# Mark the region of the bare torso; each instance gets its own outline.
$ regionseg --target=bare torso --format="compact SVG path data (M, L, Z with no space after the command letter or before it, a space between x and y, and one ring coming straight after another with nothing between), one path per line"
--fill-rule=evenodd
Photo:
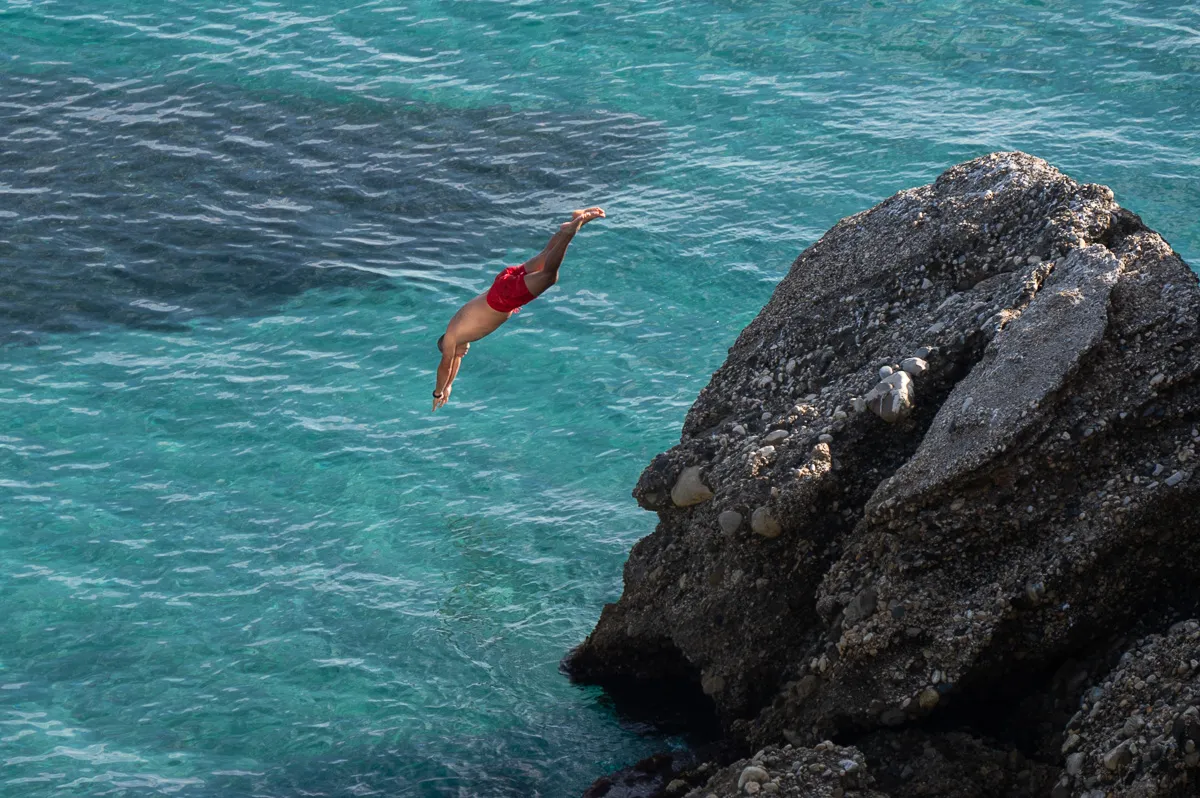
M486 292L480 294L462 306L450 321L447 327L447 333L459 343L470 343L478 340L493 332L516 312L500 312L493 309L486 303Z

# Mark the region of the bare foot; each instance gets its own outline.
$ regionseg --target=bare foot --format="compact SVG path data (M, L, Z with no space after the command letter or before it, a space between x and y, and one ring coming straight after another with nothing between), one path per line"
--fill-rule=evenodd
M598 218L606 218L605 211L599 207L591 207L586 209L578 210L573 211L571 222L576 224L576 230L588 222Z

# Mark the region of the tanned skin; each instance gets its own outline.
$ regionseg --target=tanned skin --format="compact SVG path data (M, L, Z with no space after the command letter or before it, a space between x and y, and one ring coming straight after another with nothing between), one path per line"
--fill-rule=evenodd
M469 352L470 343L478 340L495 331L517 311L503 313L495 310L486 303L486 291L467 302L451 319L438 345L443 357L437 370L433 411L445 405L449 399L462 359ZM524 263L526 271L524 278L527 289L535 298L557 283L562 262L569 244L585 223L605 216L604 210L597 207L574 211L570 220L562 224L541 252Z

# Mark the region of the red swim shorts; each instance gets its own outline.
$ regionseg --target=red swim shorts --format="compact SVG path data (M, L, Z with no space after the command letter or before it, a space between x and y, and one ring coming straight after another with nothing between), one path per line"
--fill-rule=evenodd
M515 311L536 297L528 290L524 278L527 271L523 265L507 267L496 277L486 296L487 303L492 309L502 313Z

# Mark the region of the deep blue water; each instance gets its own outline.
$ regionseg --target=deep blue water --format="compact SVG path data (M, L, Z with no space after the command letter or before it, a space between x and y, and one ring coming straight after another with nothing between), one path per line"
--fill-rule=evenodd
M1026 149L1082 181L1106 183L1193 264L1200 260L1200 6L1186 2L640 2L285 2L0 0L0 796L572 796L602 772L680 743L618 717L598 690L569 685L556 666L618 592L625 553L655 522L628 497L642 465L676 440L685 410L797 254L835 222L960 161L997 149ZM560 285L471 351L446 411L429 415L437 339L447 318L502 267L532 255L571 209L593 203L609 211L571 245Z

